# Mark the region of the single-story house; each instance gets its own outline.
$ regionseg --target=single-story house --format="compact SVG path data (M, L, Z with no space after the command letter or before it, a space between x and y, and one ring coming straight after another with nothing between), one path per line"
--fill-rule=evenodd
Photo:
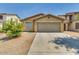
M79 20L76 19L75 15L79 16L78 15L79 13L78 12L74 12L72 13L68 13L65 15L61 15L57 16L49 14L46 15L41 13L42 14L39 14L26 18L22 20L21 20L25 25L25 31L29 31L38 32L58 32L69 31L67 30L72 31L70 30L75 31L79 31Z
M29 31L40 32L59 32L64 30L64 26L62 25L64 25L63 20L64 22L64 19L53 15L48 14L48 15L39 14L34 16L33 16L29 18L27 18L24 20L23 21L25 25L25 31Z

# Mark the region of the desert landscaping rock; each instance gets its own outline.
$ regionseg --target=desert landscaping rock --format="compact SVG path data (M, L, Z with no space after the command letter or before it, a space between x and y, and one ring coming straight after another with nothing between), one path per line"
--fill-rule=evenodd
M7 41L5 41L2 43L0 43L0 54L3 55L1 54L6 55L26 55L28 53L28 49L29 50L33 40L35 36L35 33L31 33L23 32L21 36L17 38L11 39Z
M5 35L7 34L2 33L0 33L0 39L2 39L8 36Z

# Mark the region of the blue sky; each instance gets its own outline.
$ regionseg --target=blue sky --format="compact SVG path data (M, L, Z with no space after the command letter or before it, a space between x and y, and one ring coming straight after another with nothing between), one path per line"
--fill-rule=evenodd
M39 13L52 14L56 15L60 15L70 12L78 12L79 10L79 4L77 3L72 3L74 4L68 3L70 4L66 3L62 3L64 4L60 3L50 3L52 4L48 3L39 3L41 4L37 3L24 3L26 4L22 3L24 4L20 3L15 3L17 4L12 3L8 3L4 4L6 3L2 4L4 3L0 4L0 13L10 13L17 14L19 17L24 18L34 15Z

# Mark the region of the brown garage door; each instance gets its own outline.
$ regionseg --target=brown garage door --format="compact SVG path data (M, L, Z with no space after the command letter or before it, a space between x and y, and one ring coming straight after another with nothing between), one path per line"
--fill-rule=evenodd
M55 23L54 21L53 23L51 22L49 23L37 23L37 31L40 32L59 32L60 30L60 23L58 22Z

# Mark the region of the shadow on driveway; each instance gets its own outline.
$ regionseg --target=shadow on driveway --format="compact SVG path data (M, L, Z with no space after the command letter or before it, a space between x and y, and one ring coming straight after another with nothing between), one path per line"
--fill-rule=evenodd
M59 38L55 38L55 40L52 40L48 42L50 43L54 43L58 45L65 46L67 48L65 49L72 48L73 48L77 50L77 52L75 53L79 54L79 37L71 38L73 37L66 37L62 38L58 37Z

